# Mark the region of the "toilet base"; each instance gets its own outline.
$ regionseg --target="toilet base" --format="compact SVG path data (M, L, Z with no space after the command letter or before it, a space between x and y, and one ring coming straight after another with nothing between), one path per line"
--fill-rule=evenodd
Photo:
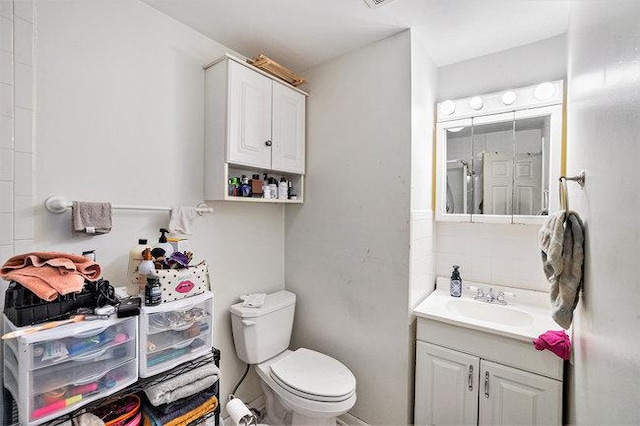
M326 418L312 418L295 412L284 406L268 385L261 379L261 386L266 399L265 410L265 414L264 423L273 426L285 425L290 426L314 425L319 426L336 426L336 417Z

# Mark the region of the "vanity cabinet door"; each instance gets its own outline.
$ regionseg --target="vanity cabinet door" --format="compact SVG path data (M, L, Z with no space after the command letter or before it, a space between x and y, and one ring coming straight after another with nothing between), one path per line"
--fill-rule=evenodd
M416 378L415 401L415 425L477 425L479 375L480 359L477 357L418 341L416 345Z
M244 165L267 169L271 168L272 98L272 81L268 78L233 61L229 61L228 132L227 159L229 163Z
M562 383L559 381L488 361L482 360L480 376L480 398L479 425L561 425L562 389Z

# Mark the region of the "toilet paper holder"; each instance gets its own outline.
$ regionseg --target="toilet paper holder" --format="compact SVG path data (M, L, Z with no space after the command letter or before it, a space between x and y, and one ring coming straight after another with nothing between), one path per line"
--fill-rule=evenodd
M230 396L229 400L226 405L225 408L233 425L236 426L243 426L258 425L258 420L254 413L238 398Z

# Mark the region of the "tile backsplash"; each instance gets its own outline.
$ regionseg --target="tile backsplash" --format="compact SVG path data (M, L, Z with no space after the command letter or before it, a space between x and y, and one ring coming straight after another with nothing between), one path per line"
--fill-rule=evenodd
M34 62L34 5L32 0L0 0L0 198L0 264L15 253L19 253L32 247L34 236L34 165L35 161L34 138L35 101ZM0 303L5 292L0 287Z
M437 222L435 244L436 276L451 276L452 265L459 264L462 278L475 281L548 292L548 284L543 272L537 236L540 225L525 225L469 223Z

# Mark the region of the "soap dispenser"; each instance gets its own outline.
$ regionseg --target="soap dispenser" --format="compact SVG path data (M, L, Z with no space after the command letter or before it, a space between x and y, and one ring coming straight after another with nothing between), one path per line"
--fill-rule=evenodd
M158 231L162 232L158 243L154 245L152 249L152 253L154 258L163 257L167 259L173 254L174 250L173 246L168 242L165 233L170 232L166 229L162 228ZM158 253L160 250L157 249L162 249L164 253Z
M462 280L459 271L459 265L453 265L453 271L451 276L450 287L450 295L453 297L461 297L462 293Z

